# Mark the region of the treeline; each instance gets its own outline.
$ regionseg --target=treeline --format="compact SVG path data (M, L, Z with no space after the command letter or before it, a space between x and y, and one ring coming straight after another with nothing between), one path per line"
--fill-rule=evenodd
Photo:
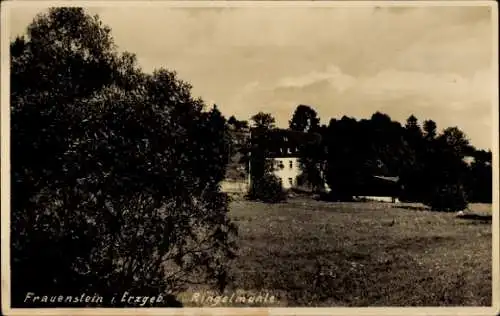
M376 112L368 119L359 120L345 116L340 119L332 118L328 124L321 124L316 112L311 106L298 105L289 123L290 130L319 135L318 142L303 144L300 149L302 172L301 177L315 189L320 191L327 183L331 190L328 198L335 200L348 200L359 193L372 176L398 177L401 188L397 196L404 201L425 203L438 210L455 210L465 208L468 202L492 203L492 152L478 149L470 144L465 134L457 127L448 127L439 131L437 124L431 119L421 122L413 115L409 116L404 125L391 119L387 114ZM273 128L274 120L270 114L260 113L252 118L255 126Z
M209 284L221 290L230 281L229 264L235 253L236 226L228 218L228 197L219 191L219 182L223 179L227 162L228 142L226 120L216 108L207 109L202 100L192 97L190 85L178 78L175 72L165 69L156 70L152 75L144 73L138 66L134 55L117 51L110 34L111 30L102 24L98 16L90 16L82 8L53 8L46 13L38 15L28 27L26 35L15 39L10 45L11 59L11 294L13 307L38 307L63 306L58 302L34 305L24 300L29 291L34 295L77 296L96 293L104 298L101 306L120 306L120 300L110 301L114 295L126 292L133 296L163 296L162 306L180 306L174 295L193 283ZM93 305L80 302L69 307Z
M491 153L476 149L470 145L464 133L456 127L445 128L438 134L436 124L431 120L424 121L421 127L416 117L411 115L404 126L390 119L388 115L376 113L369 119L357 120L345 117L339 120L332 119L328 126L320 129L324 142L318 146L325 149L327 166L325 173L326 180L334 194L338 194L341 199L355 194L362 181L371 175L394 176L399 177L402 188L399 196L402 201L422 202L438 209L447 209L447 205L440 205L439 198L444 199L448 192L454 203L442 202L449 205L450 209L465 208L465 202L484 202L491 203L492 186L491 173ZM469 156L475 159L469 166L464 158Z

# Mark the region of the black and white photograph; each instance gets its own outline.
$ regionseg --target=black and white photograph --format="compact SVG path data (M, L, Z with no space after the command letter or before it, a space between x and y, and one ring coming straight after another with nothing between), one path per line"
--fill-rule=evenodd
M339 309L355 315L364 307L385 315L398 306L400 313L424 313L423 307L433 307L432 314L449 313L468 315L497 314L500 301L498 195L498 3L491 1L143 1L74 1L68 2L2 1L2 113L2 313L8 315L77 311L81 313L142 312L154 313L190 310L201 313L294 313L335 314Z

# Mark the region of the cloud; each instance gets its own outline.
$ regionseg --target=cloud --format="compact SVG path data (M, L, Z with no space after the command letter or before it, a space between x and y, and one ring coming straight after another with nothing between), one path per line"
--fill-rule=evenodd
M181 78L193 84L193 94L217 103L223 113L246 119L260 110L272 113L280 125L286 125L297 105L303 103L313 105L326 123L330 117L346 115L368 117L377 110L385 110L393 119L403 120L411 113L423 118L432 118L442 125L459 125L479 147L489 147L491 143L490 123L491 113L490 87L494 84L490 73L493 57L491 13L488 7L443 6L423 7L354 7L266 7L186 9L151 6L99 8L99 13L104 23L109 25L120 49L136 53L140 64L146 72L161 67L175 69ZM34 12L19 9L10 16L17 33L32 19Z
M250 105L243 112L247 117L258 111L272 112L276 117L279 126L287 126L289 118L298 104L309 104L315 108L326 125L331 117L340 117L344 115L367 118L376 111L388 113L393 119L403 122L410 114L415 114L420 120L433 119L442 127L459 125L470 136L474 144L481 147L488 147L492 127L491 88L491 71L484 70L478 71L472 76L468 77L452 73L428 73L388 69L371 76L353 77L345 74L337 67L331 66L325 71L314 71L293 77L284 77L273 85L263 85L257 82L250 83L242 90L237 103Z
M318 83L323 81L328 83L331 87L339 92L343 92L353 86L356 80L355 78L342 72L341 69L333 65L329 65L325 71L314 71L299 77L286 77L282 79L278 82L277 87L292 88L301 88Z
M467 77L452 73L429 73L410 71L403 71L391 69L378 72L375 76L362 79L358 89L359 92L369 95L378 94L390 98L395 95L402 96L413 96L431 99L443 102L443 107L446 108L448 104L466 104L472 102L483 102L487 104L491 102L490 84L491 80L491 71L485 70L477 71L474 75Z

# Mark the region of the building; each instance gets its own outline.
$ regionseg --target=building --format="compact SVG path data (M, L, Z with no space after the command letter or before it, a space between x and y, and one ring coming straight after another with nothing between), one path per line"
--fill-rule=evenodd
M372 175L365 178L363 183L358 186L356 190L356 195L354 196L354 200L362 200L375 201L386 202L399 203L399 199L398 197L400 194L402 189L399 181L399 177L395 177L381 176Z
M273 166L273 174L279 178L283 188L288 189L297 186L297 179L301 172L300 166L299 157L293 157L281 156L283 157L277 156L279 157L269 158L272 162Z
M252 132L252 145L265 152L266 159L271 163L273 173L280 181L284 189L289 189L297 186L297 182L298 178L301 173L300 158L300 153L301 149L308 145L319 141L319 135L282 129L275 129L265 132L265 135L255 129Z

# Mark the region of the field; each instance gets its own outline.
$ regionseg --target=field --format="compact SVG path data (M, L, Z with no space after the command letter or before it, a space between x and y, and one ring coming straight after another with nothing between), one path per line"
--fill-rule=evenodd
M274 306L491 306L491 222L486 220L474 220L458 219L455 214L432 212L415 208L381 203L330 203L298 198L281 204L271 205L247 201L234 201L231 206L231 216L239 227L240 254L233 266L234 281L229 291L242 290L273 293L279 300ZM479 213L491 213L491 205L470 206ZM184 298L185 306L197 306Z

